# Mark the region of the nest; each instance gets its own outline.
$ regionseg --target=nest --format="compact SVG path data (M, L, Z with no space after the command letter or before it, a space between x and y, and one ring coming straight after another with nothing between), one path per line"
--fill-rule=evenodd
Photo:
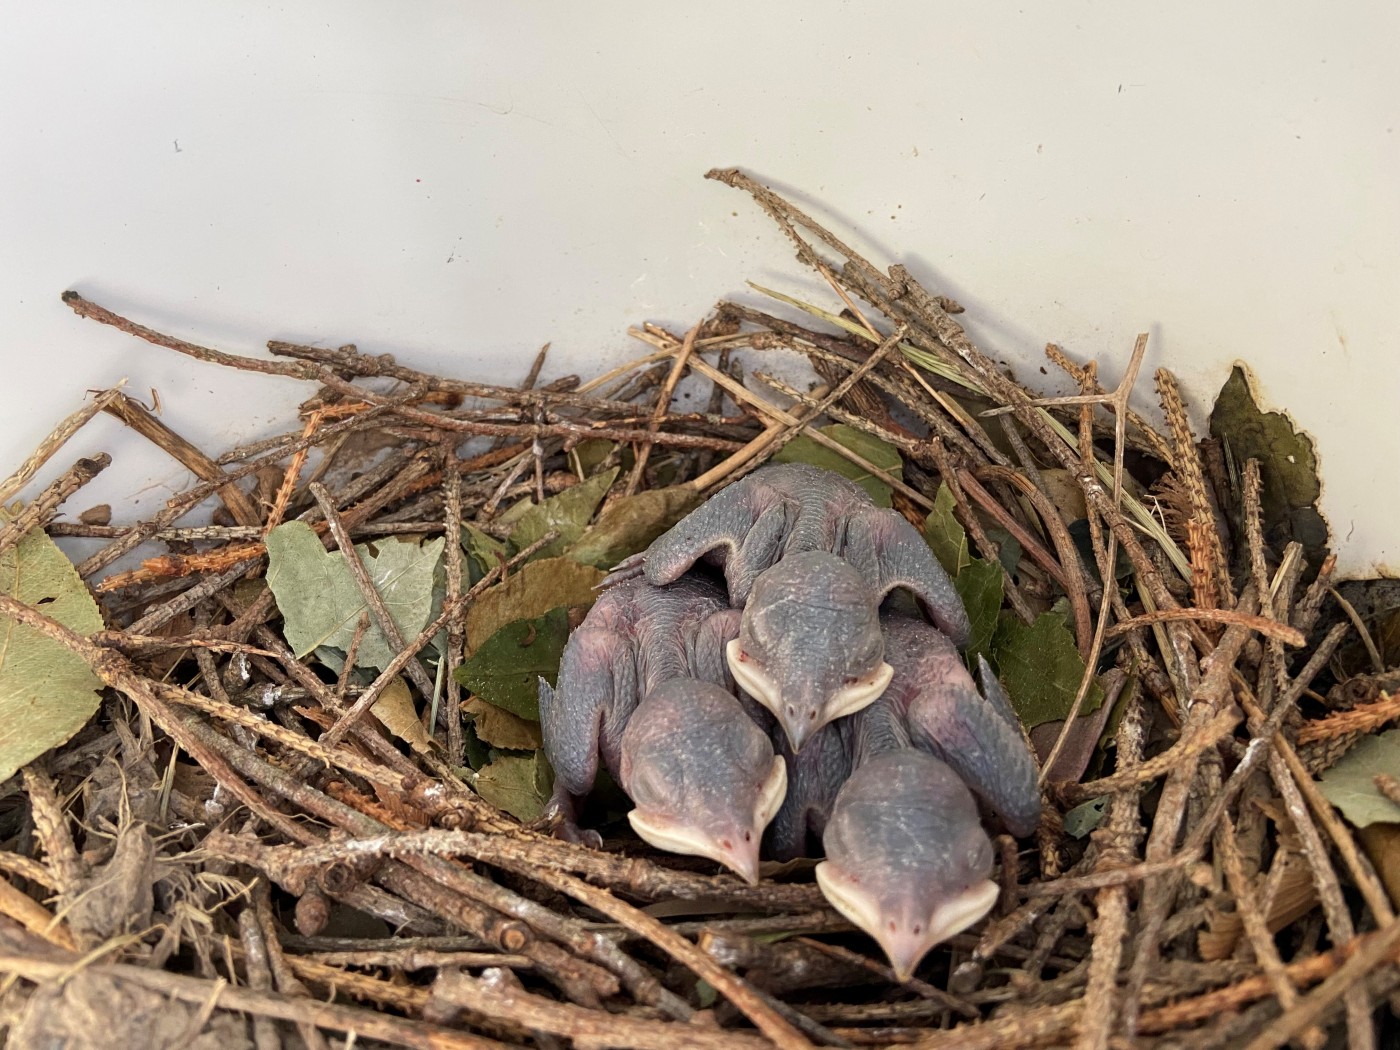
M317 384L293 431L209 458L119 389L101 391L0 488L10 501L85 422L106 411L158 444L200 479L149 521L113 526L99 509L60 523L57 510L110 460L82 459L0 525L0 615L8 640L0 696L78 697L13 763L0 814L0 968L10 975L1 1016L14 1046L311 1046L920 1047L1323 1046L1327 1027L1345 1023L1351 1047L1372 1047L1376 1012L1398 989L1395 840L1357 834L1326 799L1317 775L1400 713L1366 619L1332 591L1333 563L1306 504L1275 476L1255 426L1197 441L1171 373L1156 373L1165 433L1128 408L1147 339L1140 336L1115 391L1053 346L1046 351L1080 393L1046 399L1018 384L970 341L952 301L927 291L900 265L880 272L791 204L734 170L709 175L750 194L836 294L834 313L774 293L784 317L728 301L683 336L651 324L632 331L649 353L598 378L537 384L544 352L519 389L448 379L355 351L270 343L270 358L237 357L156 333L69 292L76 313L201 361ZM526 696L604 572L717 490L776 455L821 462L857 477L923 529L973 614L975 649L992 656L1042 756L1046 814L1034 841L1000 840L1001 903L988 921L933 951L914 980L898 985L872 945L826 906L802 863L771 871L758 887L638 843L602 799L603 851L561 842L531 825L549 786ZM738 362L778 349L806 356L822 383L804 392ZM713 392L703 412L674 409L676 384L687 375ZM101 541L73 570L48 537ZM296 603L341 594L330 627ZM1344 658L1349 636L1369 646L1363 669ZM1375 790L1395 805L1396 781L1382 775Z

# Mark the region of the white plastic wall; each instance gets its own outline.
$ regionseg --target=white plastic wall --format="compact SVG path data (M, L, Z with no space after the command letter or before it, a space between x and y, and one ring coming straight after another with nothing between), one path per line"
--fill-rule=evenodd
M1396 477L1400 272L1400 7L1387 3L918 3L363 3L10 2L3 5L0 73L0 475L6 474L87 390L127 376L135 393L157 388L169 424L211 450L288 425L305 386L216 372L77 319L57 299L69 287L153 326L240 352L257 352L267 337L358 345L432 369L514 382L540 343L554 343L549 373L594 372L635 352L624 328L646 318L685 326L748 279L811 289L784 242L743 196L699 177L711 165L739 165L808 202L882 261L900 260L969 306L974 336L1028 377L1052 340L1114 380L1139 329L1152 333L1148 366L1169 365L1184 379L1199 416L1237 358L1252 364L1267 404L1287 408L1320 445L1327 513L1352 573L1397 563L1400 490ZM79 505L106 499L143 513L187 478L109 420L73 453L111 449L119 462Z

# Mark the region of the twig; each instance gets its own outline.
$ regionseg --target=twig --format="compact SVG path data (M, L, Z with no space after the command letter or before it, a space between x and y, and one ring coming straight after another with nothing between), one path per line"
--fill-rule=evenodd
M811 1045L802 1035L751 990L747 984L653 917L619 900L607 891L593 887L571 875L549 869L506 863L505 867L568 895L629 928L690 969L733 1003L777 1046L796 1049ZM491 847L463 850L478 860L493 860Z
M1100 890L1096 903L1098 915L1091 944L1085 991L1085 1010L1080 1019L1076 1050L1103 1050L1107 1047L1116 1016L1117 978L1128 928L1128 887L1119 885ZM1095 832L1095 844L1100 850L1096 868L1101 871L1123 866L1136 859L1137 845L1141 838L1138 791L1135 785L1119 791L1110 805L1107 821L1101 833ZM1119 753L1124 772L1131 773L1140 761L1146 733L1146 717L1142 704L1134 701L1119 731Z
M680 348L675 355L671 369L658 392L656 406L647 429L649 433L654 433L666 417L674 391L690 359L701 326L698 322L686 334ZM635 493L642 479L653 445L652 440L645 440L637 449L634 465L623 493L630 496Z
M88 422L120 396L124 380L115 387L99 392L93 400L68 416L44 438L34 452L21 465L15 472L0 482L0 506L8 504L29 482L49 459Z
M407 650L403 636L367 570L359 552L355 547L328 491L318 482L312 482L309 488L327 522L330 531L370 612L375 624L398 658ZM423 696L430 698L434 695L434 686L420 663L414 659L401 660L401 668L418 687ZM364 703L363 696L357 703Z
M119 392L104 408L106 412L119 419L131 429L146 438L204 481L216 485L216 490L237 523L246 527L261 524L262 517L248 496L230 482L221 467L189 442L177 434L134 400Z
M753 406L780 426L794 430L801 428L804 422L786 411L754 395L743 386L697 357L692 357L691 367L724 388L740 402ZM876 465L817 430L806 430L807 436L819 444L839 454L927 509L932 509L932 501ZM771 443L766 433L740 451L751 457L758 455ZM654 344L663 340L651 330L629 329L629 334ZM668 343L675 343L668 333L664 338ZM730 466L726 477L738 468ZM698 489L697 479L689 484Z
M1358 983L1361 977L1392 958L1396 945L1400 943L1400 921L1392 920L1300 1002L1286 1009L1284 1013L1248 1044L1245 1050L1268 1050L1281 1045L1321 1019L1327 1008L1339 998L1360 987ZM1369 1027L1371 1018L1366 1017L1363 1022Z
M1352 604L1334 588L1329 588L1329 592L1357 631L1365 647L1375 673L1382 673L1385 669L1385 665L1372 637L1364 622Z
M1238 624L1269 638L1273 638L1293 646L1303 646L1307 638L1297 629L1270 617L1247 615L1234 610L1210 608L1175 608L1157 610L1117 623L1107 631L1107 638L1119 637L1133 630L1154 624L1176 621L1199 621L1228 624Z
M5 522L0 529L0 555L17 544L30 530L46 526L58 507L111 463L111 457L104 452L91 458L80 459L17 513L7 521L0 510L0 522Z

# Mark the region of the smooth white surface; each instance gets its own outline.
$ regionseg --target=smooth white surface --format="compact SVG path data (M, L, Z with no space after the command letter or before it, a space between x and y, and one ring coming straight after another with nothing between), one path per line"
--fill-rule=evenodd
M0 476L91 388L129 375L134 393L157 387L171 426L210 450L289 426L305 385L220 373L75 318L57 299L69 287L152 326L229 350L256 353L270 336L395 353L405 362L468 376L515 382L540 343L554 343L548 374L591 373L634 353L624 328L645 318L684 327L751 278L792 290L813 289L777 233L743 196L699 177L709 166L739 165L804 200L880 264L898 260L968 306L974 337L1029 376L1052 340L1114 381L1138 330L1153 334L1148 366L1169 365L1207 406L1236 358L1250 362L1272 407L1286 407L1319 444L1327 514L1349 572L1400 561L1400 490L1395 473L1396 305L1400 300L1399 8L1392 4L1051 4L628 3L200 4L131 0L127 3L5 4L0 50ZM143 511L188 479L109 421L60 459L109 447L118 462L72 509L105 499Z

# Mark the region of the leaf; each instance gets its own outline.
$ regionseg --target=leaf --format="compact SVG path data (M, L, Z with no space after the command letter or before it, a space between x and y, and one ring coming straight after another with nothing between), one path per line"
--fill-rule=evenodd
M1085 669L1063 616L1055 613L1043 613L1028 627L1014 614L1008 613L1002 616L992 644L997 670L1018 717L1027 728L1067 717ZM1096 681L1092 681L1080 713L1085 714L1096 710L1103 702L1103 691Z
M1044 778L1052 782L1081 782L1088 767L1099 752L1106 726L1114 710L1107 705L1101 703L1097 710L1082 714L1067 728L1063 719L1044 722L1030 730L1029 735L1033 750L1040 760ZM1044 762L1049 756L1063 733L1064 741L1053 765L1044 770Z
M557 608L538 618L516 621L504 626L479 647L456 671L457 680L482 699L523 718L538 722L538 679L544 676L552 685L557 677L561 654L569 632L568 614L565 608Z
M488 764L476 772L473 778L473 787L484 799L526 823L539 817L552 790L552 772L540 751L529 755L499 754Z
M68 741L97 710L102 682L79 655L36 631L0 615L0 782L12 776L19 768L50 749ZM102 617L90 593L69 560L41 529L33 529L0 555L0 592L38 610L79 634L90 635L105 628ZM0 523L9 519L0 511Z
M558 537L534 555L535 559L556 557L579 539L620 471L617 466L573 486L539 504L530 504L518 517L510 537L513 547L517 550L524 549L552 530L558 531Z
M1400 729L1393 729L1384 733L1365 737L1340 760L1321 776L1319 784L1323 794L1353 824L1359 828L1382 822L1393 823L1400 822L1400 806L1381 795L1374 783L1374 775L1383 773L1395 777L1400 771Z
M1099 826L1104 818L1109 801L1109 796L1103 795L1089 800L1076 806L1065 814L1063 825L1065 833L1077 839L1083 838Z
M571 460L576 462L580 473L585 476L592 474L612 453L616 443L606 439L593 438L582 441L571 450ZM624 454L630 450L625 448Z
M889 508L892 504L890 486L840 454L821 445L804 433L791 441L771 458L776 462L802 462L832 470L857 482L868 492L877 505ZM892 476L902 479L902 456L896 448L880 439L845 424L834 424L820 428L821 432Z
M1358 830L1358 837L1384 886L1393 906L1400 908L1400 824L1373 824Z
M278 526L267 535L269 562L267 579L284 619L284 635L299 658L324 645L347 651L360 617L368 609L340 551L326 551L313 530L303 522L295 521ZM415 639L431 620L444 537L420 545L391 538L354 546L404 639ZM383 669L396 654L372 619L357 654L357 666Z
M478 570L477 578L493 569L508 558L507 544L497 539L470 522L463 522L460 531L460 542L465 553L472 559Z
M407 684L402 677L396 676L383 691L370 710L382 725L395 736L409 744L414 751L421 753L430 752L433 742L425 729L417 711Z
M500 707L496 707L479 697L472 697L461 704L462 713L471 720L478 740L496 748L518 750L536 750L543 746L539 724L519 717Z
M1009 531L999 528L991 528L986 530L988 538L998 546L998 561L1007 574L1014 577L1023 553L1021 544Z
M468 606L465 622L467 654L510 622L538 617L553 609L592 605L597 596L594 588L606 576L603 572L565 557L530 561L504 582L486 589Z
M581 563L608 570L625 558L645 549L651 542L676 523L699 502L699 494L687 485L648 490L619 498L605 509L598 519L567 552L569 557Z
M955 499L946 483L941 483L936 495L933 508L926 517L923 528L924 537L945 571L955 580L970 561L966 532L954 515Z
M1087 517L1086 499L1082 487L1072 472L1062 468L1042 468L1040 472L1044 493L1059 511L1062 520L1067 524Z
M1261 499L1266 536L1271 542L1298 540L1307 549L1310 564L1318 564L1320 552L1328 543L1328 528L1315 505L1321 491L1312 439L1297 432L1290 418L1282 413L1260 411L1244 369L1237 365L1223 386L1213 408L1209 424L1211 435L1226 442L1240 470L1249 457L1259 460L1263 485Z
M970 639L965 651L970 666L975 666L977 654L986 654L996 631L1004 590L1004 571L998 563L982 559L972 559L965 565L954 581L958 593L968 614L971 625Z

